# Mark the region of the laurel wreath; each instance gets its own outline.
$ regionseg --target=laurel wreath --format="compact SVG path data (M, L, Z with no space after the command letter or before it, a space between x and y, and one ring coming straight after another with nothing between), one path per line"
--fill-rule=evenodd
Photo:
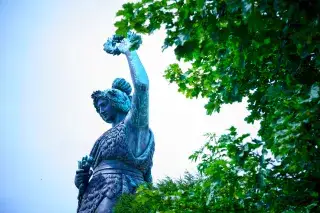
M110 54L115 55L120 55L121 53L121 52L118 47L118 46L122 41L125 37L124 36L114 35L110 38L109 37L107 41L104 45L104 51L105 51ZM127 37L131 44L130 49L130 51L137 50L140 46L142 43L142 41L141 36L136 34L132 32L128 32Z

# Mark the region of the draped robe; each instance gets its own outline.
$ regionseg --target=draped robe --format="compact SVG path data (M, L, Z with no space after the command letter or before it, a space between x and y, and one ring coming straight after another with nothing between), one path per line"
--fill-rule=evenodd
M149 129L148 143L143 152L139 156L135 156L128 143L128 128L122 120L119 124L105 132L95 143L90 154L90 156L94 158L93 168L94 172L83 195L79 208L79 213L95 213L102 200L108 199L108 204L102 212L110 213L120 195L124 193L134 193L137 187L144 182L151 182L152 179L151 174L152 160L155 148L154 137L152 131Z

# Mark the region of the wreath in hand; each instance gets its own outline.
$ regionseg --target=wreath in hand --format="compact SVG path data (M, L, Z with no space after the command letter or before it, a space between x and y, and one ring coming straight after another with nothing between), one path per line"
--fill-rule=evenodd
M141 36L136 34L132 32L128 32L127 37L117 35L113 35L110 39L109 37L107 41L104 45L104 51L105 51L110 54L115 55L119 55L122 53L124 53L122 47L125 45L129 45L129 49L130 51L137 50L140 46L142 43L142 41Z

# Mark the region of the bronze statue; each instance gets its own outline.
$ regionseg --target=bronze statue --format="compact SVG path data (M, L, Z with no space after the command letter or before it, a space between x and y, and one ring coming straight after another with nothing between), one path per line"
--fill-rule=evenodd
M141 38L135 34L129 33L127 37L114 36L107 41L104 45L104 49L108 54L117 55L123 54L126 56L129 66L134 89L133 96L130 96L132 89L129 83L121 78L115 79L111 89L93 92L92 96L94 107L103 120L108 123L112 124L112 128L105 132L95 143L89 156L83 158L79 163L79 168L76 173L75 184L79 189L78 204L78 213L110 213L120 195L124 193L134 193L139 184L146 182L152 182L151 170L152 166L152 160L155 148L154 137L149 127L149 115L148 111L149 107L149 82L147 74L136 52L131 49L138 48L141 43Z

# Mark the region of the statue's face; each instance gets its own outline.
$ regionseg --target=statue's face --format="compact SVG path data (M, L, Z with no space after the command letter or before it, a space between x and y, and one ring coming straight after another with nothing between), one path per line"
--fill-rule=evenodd
M111 105L107 98L100 98L97 103L97 106L99 110L99 113L101 117L104 121L108 123L112 123L115 119L117 111Z

